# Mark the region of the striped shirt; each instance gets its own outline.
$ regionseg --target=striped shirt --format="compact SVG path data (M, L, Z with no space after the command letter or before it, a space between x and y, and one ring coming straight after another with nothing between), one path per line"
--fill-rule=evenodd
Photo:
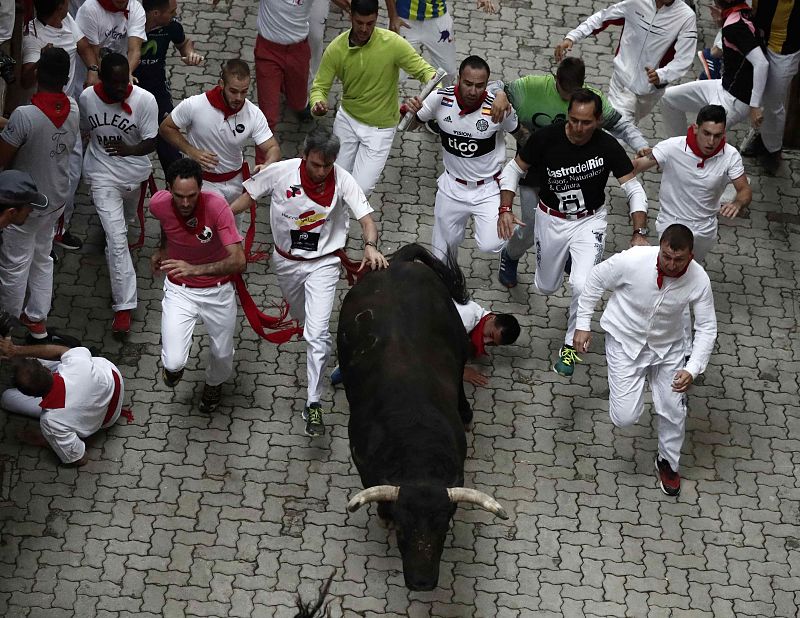
M778 54L790 54L800 51L800 0L753 0L753 20L758 29L762 32L763 38L769 49Z
M405 19L410 19L420 21L439 17L447 13L447 8L445 0L397 0L396 5L396 9L399 17Z

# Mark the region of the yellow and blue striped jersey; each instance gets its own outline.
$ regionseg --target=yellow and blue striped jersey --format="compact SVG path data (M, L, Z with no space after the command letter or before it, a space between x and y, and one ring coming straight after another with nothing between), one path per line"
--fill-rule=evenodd
M420 21L436 18L442 16L447 12L447 8L445 0L396 0L396 7L398 16L404 19L408 19Z

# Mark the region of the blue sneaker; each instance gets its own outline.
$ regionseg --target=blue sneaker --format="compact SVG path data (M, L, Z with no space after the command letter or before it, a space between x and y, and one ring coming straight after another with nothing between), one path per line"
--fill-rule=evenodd
M340 367L336 366L331 375L331 385L336 386L343 383L343 379Z
M501 284L508 288L516 287L518 283L517 276L517 269L519 260L511 259L505 249L502 249L500 257L500 264L498 274L498 279Z

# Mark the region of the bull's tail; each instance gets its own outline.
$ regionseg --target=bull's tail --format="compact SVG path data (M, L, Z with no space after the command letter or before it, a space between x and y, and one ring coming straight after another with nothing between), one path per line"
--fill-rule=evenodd
M466 284L466 279L458 264L455 252L449 250L446 263L437 258L429 251L419 244L414 243L402 247L389 257L390 265L399 262L421 262L430 268L446 286L454 301L462 305L468 302L470 296Z

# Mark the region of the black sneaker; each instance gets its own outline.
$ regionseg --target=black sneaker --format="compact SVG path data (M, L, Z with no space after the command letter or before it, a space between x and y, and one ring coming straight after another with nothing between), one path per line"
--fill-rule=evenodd
M747 157L756 157L767 152L763 142L760 133L754 133L747 141L741 150L741 155Z
M212 385L205 384L201 400L199 405L199 409L201 412L208 413L215 411L221 402L221 395L222 385L210 386Z
M500 257L500 264L498 274L499 282L507 288L512 288L518 286L517 271L519 260L515 260L510 257L505 249L502 249Z
M323 421L323 411L320 402L313 402L304 408L302 418L306 421L305 430L305 434L312 437L325 435L325 427Z
M663 493L669 496L678 496L680 493L680 477L678 473L673 471L669 463L664 459L657 457L655 463L656 468L659 478L659 484Z
M83 246L83 241L73 235L66 229L62 234L58 235L54 238L54 244L66 250L79 251Z
M182 378L184 372L183 368L177 371L170 371L163 368L162 371L162 379L164 383L167 387L173 388L179 383Z
M764 151L762 154L758 155L758 162L769 176L776 176L781 166L782 158L781 151L771 153Z

